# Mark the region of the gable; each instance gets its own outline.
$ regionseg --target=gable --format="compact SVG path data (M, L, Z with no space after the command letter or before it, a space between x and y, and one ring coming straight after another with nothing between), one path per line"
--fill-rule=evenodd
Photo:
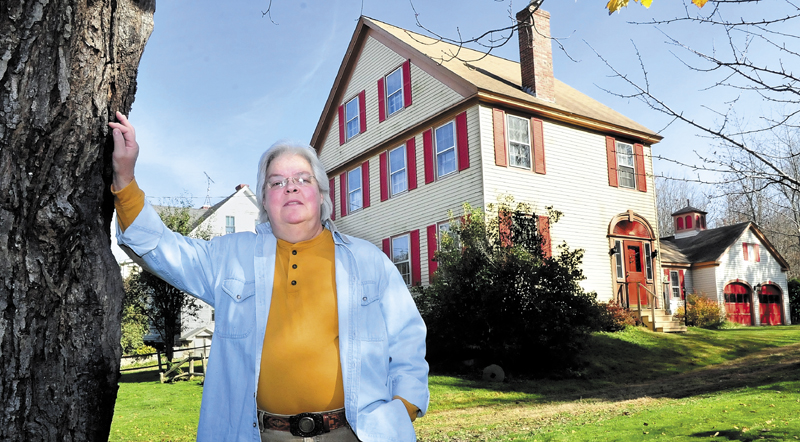
M391 142L418 125L427 117L435 114L463 100L465 96L455 90L452 83L446 84L421 67L417 56L389 42L384 44L382 36L368 30L362 44L355 48L355 53L349 54L351 66L336 90L330 93L335 100L327 103L328 108L323 113L325 134L316 141L312 141L327 169L333 171L350 163L357 163L369 149ZM379 113L382 98L381 81L389 74L401 68L410 60L406 76L410 73L411 104L392 115L386 116ZM359 134L349 139L340 136L343 124L339 122L342 113L337 109L362 93L364 97L363 115L366 119Z

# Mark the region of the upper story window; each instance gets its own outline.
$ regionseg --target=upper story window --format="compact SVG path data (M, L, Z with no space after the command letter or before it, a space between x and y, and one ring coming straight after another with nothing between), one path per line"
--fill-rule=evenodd
M755 262L760 262L760 248L759 244L751 243L742 243L743 251L743 257L744 261Z
M645 172L645 160L644 145L637 143L634 144L618 141L613 137L607 135L606 140L607 166L609 185L613 187L621 187L635 189L641 192L647 192L647 178Z
M397 148L389 152L388 159L388 165L390 177L390 183L391 195L395 195L404 192L408 189L406 158L406 145Z
M348 140L360 132L360 119L359 100L357 96L346 103L345 108L345 114L346 138Z
M225 233L228 234L235 233L235 217L233 216L226 216L226 222Z
M388 114L390 116L404 107L403 78L403 73L402 68L399 68L386 76L386 103Z
M436 165L437 177L442 177L456 171L457 167L456 163L455 124L451 121L440 127L435 130Z
M348 208L347 212L349 213L362 208L363 202L361 165L347 173Z
M411 287L411 270L410 247L410 239L408 234L396 237L391 239L391 254L393 262L402 276L407 286Z
M508 114L507 118L509 154L509 165L526 169L531 169L531 158L530 127L529 120L518 117Z
M620 187L635 188L636 184L634 152L633 146L627 143L617 142L616 145L617 162L619 185Z

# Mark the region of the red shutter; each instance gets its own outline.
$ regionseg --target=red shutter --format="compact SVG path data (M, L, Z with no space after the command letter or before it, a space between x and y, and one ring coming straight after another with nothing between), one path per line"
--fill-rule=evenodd
M359 105L360 119L359 117L360 123L360 132L358 133L363 133L367 131L366 112L365 92L363 89L359 94Z
M382 76L377 83L378 94L379 114L379 122L383 122L386 118L385 97L386 91L385 93L384 80Z
M532 118L530 123L532 136L532 140L534 163L534 172L541 174L546 174L545 159L545 153L543 137L543 124L542 120Z
M685 298L684 270L679 270L679 279L680 285L681 299Z
M643 144L634 144L634 148L636 165L637 187L639 191L643 192L647 192L647 180L645 168L645 161L643 148Z
M683 218L679 216L679 217L676 218L676 229L679 230L683 230L684 228Z
M618 187L617 163L616 156L616 149L615 140L613 137L607 136L606 139L607 161L609 185L613 187Z
M410 232L411 250L411 285L414 286L421 284L421 274L420 251L420 243L419 230L414 230Z
M415 138L412 137L406 141L406 155L407 165L408 185L408 189L412 190L417 188L416 158L415 142Z
M552 250L550 234L549 217L545 216L538 216L538 227L539 233L542 238L542 247L543 255L547 258L552 257Z
M748 261L748 252L747 243L742 243L743 249L743 257L744 261Z
M428 184L434 181L434 164L433 151L432 130L429 129L423 133L423 150L424 156L423 160L424 164L425 183Z
M403 73L402 71L403 79L404 107L409 107L412 103L412 96L411 79L410 60L406 60L403 65Z
M391 242L390 238L386 238L382 240L383 250L383 251L391 261L392 258L391 253L390 247L391 249Z
M347 208L348 210L347 202L348 198L346 178L346 171L340 175L340 202L341 206L340 209L342 218L347 215Z
M381 201L385 201L389 198L388 185L388 163L387 152L385 151L380 154L379 158L380 178L380 197Z
M753 252L755 260L755 262L760 262L760 248L759 244L754 244L752 245L753 249Z
M339 140L341 145L345 143L345 118L344 105L340 105L338 109L339 131Z
M329 194L331 201L332 206L331 215L331 220L335 220L336 217L335 212L336 214L335 205L335 179L330 177L329 182Z
M503 110L494 108L493 111L493 128L494 138L495 160L496 165L507 167L508 163L507 156L505 126L505 113Z
M469 149L467 125L467 116L465 111L458 115L456 119L457 147L458 155L458 168L460 172L470 167L469 158Z
M438 263L434 260L438 242L437 239L437 228L436 223L427 227L427 239L428 253L429 275L429 282L432 282L433 275L438 267Z
M369 177L369 161L362 163L361 173L362 171L362 199L363 203L362 207L366 208L370 206Z

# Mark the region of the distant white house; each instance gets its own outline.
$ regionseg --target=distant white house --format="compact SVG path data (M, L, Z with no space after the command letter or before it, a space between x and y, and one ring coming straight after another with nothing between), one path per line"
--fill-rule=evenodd
M231 233L247 231L254 232L258 219L259 207L256 195L252 192L247 184L239 184L234 193L213 206L205 206L198 209L190 209L190 214L193 220L192 232L208 230L212 237L220 236ZM176 336L175 345L187 346L191 347L202 346L210 340L214 330L214 309L201 301L201 308L197 313L197 317L187 316L182 322L182 332L180 336ZM116 243L116 218L112 223L112 235L115 239L111 244L112 251L119 264L123 278L129 276L132 271L138 271L139 267ZM161 337L152 329L144 338L144 342L161 342ZM158 211L161 206L154 206Z
M662 269L668 286L667 297L673 312L682 305L685 293L697 293L715 301L725 308L729 320L747 325L787 325L791 323L787 278L788 264L755 223L747 222L706 230L705 217L707 212L688 206L672 214L676 235L660 239Z

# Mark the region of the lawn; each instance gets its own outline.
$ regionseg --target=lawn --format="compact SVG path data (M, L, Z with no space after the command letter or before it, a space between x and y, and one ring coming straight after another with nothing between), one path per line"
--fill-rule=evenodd
M685 334L652 333L643 329L630 329L619 333L595 335L585 353L587 364L566 379L523 380L512 377L501 384L482 382L477 373L460 377L431 375L431 402L428 414L415 423L420 441L477 441L690 440L709 438L716 440L797 440L800 432L800 326L748 328L713 331L694 329ZM111 441L194 441L202 386L196 381L161 385L155 372L123 374L111 434Z

